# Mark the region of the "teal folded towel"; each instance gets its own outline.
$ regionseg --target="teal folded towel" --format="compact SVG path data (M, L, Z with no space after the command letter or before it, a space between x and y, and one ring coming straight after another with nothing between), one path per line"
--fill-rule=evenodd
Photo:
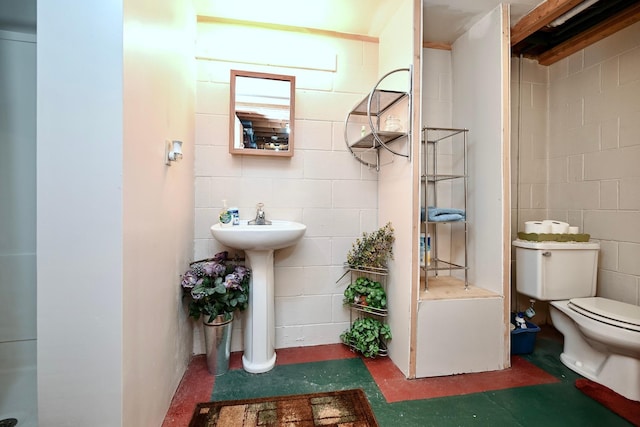
M428 207L428 221L437 222L449 222L460 221L465 220L466 216L465 211L461 209L451 208L444 208ZM424 218L423 213L421 214L422 218Z

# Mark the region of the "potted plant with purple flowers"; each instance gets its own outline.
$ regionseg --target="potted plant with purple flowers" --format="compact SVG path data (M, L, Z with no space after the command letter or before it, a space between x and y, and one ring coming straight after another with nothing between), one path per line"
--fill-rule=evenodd
M229 259L227 251L216 254L213 258L193 262L182 277L181 286L185 297L190 298L189 307L189 315L195 319L203 318L208 369L211 374L220 375L227 371L230 349L231 328L234 312L244 310L248 307L251 271L237 261Z

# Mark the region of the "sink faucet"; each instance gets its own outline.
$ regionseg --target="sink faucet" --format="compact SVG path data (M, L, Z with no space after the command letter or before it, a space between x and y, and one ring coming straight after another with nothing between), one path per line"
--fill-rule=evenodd
M270 225L271 221L267 220L266 221L264 209L263 211L264 204L260 202L260 203L257 204L257 208L256 217L255 219L248 222L249 225Z

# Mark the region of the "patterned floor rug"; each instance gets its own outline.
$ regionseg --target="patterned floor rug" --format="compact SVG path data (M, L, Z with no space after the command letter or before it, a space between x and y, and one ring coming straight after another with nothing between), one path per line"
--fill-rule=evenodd
M271 427L282 426L311 427L320 426L379 427L365 394L362 389L348 390L308 394L228 401L208 402L198 404L188 427L254 427L267 426Z

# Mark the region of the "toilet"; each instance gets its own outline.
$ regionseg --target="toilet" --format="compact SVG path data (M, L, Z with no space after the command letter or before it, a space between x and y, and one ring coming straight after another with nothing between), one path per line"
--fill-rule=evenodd
M634 305L596 296L597 265L599 244L595 242L536 242L516 239L513 243L516 254L516 289L521 293L534 299L550 302L550 314L554 327L564 335L564 345L561 360L563 364L584 377L601 384L632 400L640 401L640 306Z

